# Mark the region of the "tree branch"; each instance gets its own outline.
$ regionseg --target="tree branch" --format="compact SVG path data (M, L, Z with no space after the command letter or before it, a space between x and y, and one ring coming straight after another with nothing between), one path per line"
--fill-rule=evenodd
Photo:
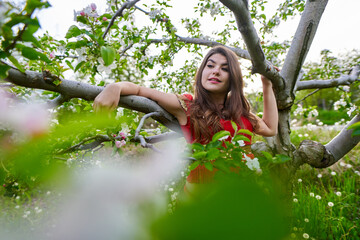
M247 1L243 0L219 0L234 13L239 30L246 45L250 54L253 67L252 69L252 73L259 73L265 76L272 81L273 85L277 92L281 91L285 85L284 80L270 62L266 60L264 53L261 46L260 40L258 36L255 28L252 21L248 8Z
M123 12L125 9L129 9L135 5L139 0L134 0L132 1L128 1L124 3L121 7L115 14L111 19L111 20L102 37L104 39L110 29L113 25L116 18L120 16L123 16Z
M80 98L91 101L103 90L103 87L95 86L86 83L69 80L61 79L61 83L57 86L51 83L52 78L57 79L57 76L47 76L48 81L45 81L42 73L31 71L27 71L23 73L15 69L10 69L8 72L8 76L5 80L20 86L31 88L41 89L50 91L57 92L69 98ZM154 119L174 131L181 133L180 127L176 118L161 107L155 102L147 98L136 96L125 96L120 98L119 106L144 113L157 112L162 113L158 116L154 116Z
M317 89L312 92L308 94L304 97L296 102L295 105L296 105L305 100L305 99L319 91L321 89Z
M72 152L78 150L82 150L93 149L100 145L101 143L111 141L111 139L106 135L97 135L95 136L89 137L84 139L79 143L66 149L59 152L56 154L63 154ZM84 143L91 141L93 140L95 140L94 141L87 144Z
M140 122L135 132L134 140L140 142L142 147L147 148L149 148L155 151L160 153L161 151L159 150L151 144L147 143L145 139L142 135L140 135L141 128L142 128L144 123L147 118L155 116L159 116L162 114L158 112L153 112L151 113L145 114L140 121Z
M360 121L360 115L357 115L344 127L342 131L327 144L325 146L326 150L334 157L334 162L329 161L327 166L329 166L333 164L339 160L352 149L358 144L360 140L360 136L352 136L353 131L351 128L349 131L348 127L355 123Z
M69 101L71 98L71 97L64 95L60 95L54 99L50 100L47 104L49 109L50 108L53 108L57 106L59 106L65 102Z
M207 39L196 38L184 37L178 36L178 39L176 39L180 42L183 42L187 44L194 44L201 45L205 46L212 47L220 45L224 46L228 48L234 52L240 57L249 60L251 60L250 54L245 50L233 47L226 46L222 44L215 41L205 40ZM171 40L167 39L153 39L149 42L154 43L163 43L168 42Z
M301 143L299 147L294 153L295 158L294 161L301 163L299 164L307 163L313 167L318 168L324 168L328 167L332 165L338 161L358 144L360 140L360 136L356 136L352 137L353 130L351 128L349 131L348 127L355 123L360 121L360 116L357 115L344 127L342 131L327 144L325 146L320 143L313 141L309 140L305 140Z
M146 137L145 138L146 142L149 143L155 143L171 139L176 139L182 137L183 137L183 135L176 132L167 132L162 134Z
M284 78L287 81L286 86L286 92L288 96L285 103L291 105L294 98L293 93L294 88L298 79L298 76L302 68L304 62L313 40L322 15L327 4L328 0L318 0L316 1L307 1L304 11L301 16L300 22L297 29L289 50L286 57L281 73Z
M355 82L356 81L360 81L359 77L360 73L360 66L356 66L350 71L352 72L348 75L344 75L339 78L335 79L327 80L319 80L299 81L297 84L295 90L298 91L308 89L312 89L317 88L321 89L326 88L330 88L342 85L349 85Z

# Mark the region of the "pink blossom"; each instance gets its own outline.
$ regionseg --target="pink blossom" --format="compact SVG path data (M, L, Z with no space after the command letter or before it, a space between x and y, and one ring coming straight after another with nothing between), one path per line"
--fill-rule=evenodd
M50 57L51 59L55 58L55 53L53 52L50 53Z
M83 11L81 11L80 14L81 16L85 16L85 12Z
M103 21L107 21L108 19L105 17L102 18Z
M126 141L124 140L120 140L122 141L115 141L115 144L117 148L120 148L126 144Z
M95 11L97 7L95 3L91 3L91 5L90 6L93 11Z
M126 138L126 134L123 132L119 132L119 136L123 139L125 139Z

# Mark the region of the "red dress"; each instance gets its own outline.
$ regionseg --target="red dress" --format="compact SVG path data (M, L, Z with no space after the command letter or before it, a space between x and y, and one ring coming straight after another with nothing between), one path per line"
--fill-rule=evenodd
M191 171L186 180L190 183L208 183L212 182L215 174L216 170L210 171L203 166L204 165L199 165L198 167ZM188 143L194 143L195 139L194 138L194 131L190 123L190 118L188 114L186 125L180 125L183 133ZM229 120L220 119L220 123L224 130L229 131L233 137L235 132L232 126L231 121ZM187 99L183 103L179 97L180 102L185 111L188 112L189 110L190 103L193 99L192 95L188 94L182 95ZM244 126L243 128L253 132L253 127L249 120L245 117L241 117L241 120ZM250 139L250 142L245 142L245 145L251 145L251 135L244 135ZM241 129L241 126L237 123L238 129Z

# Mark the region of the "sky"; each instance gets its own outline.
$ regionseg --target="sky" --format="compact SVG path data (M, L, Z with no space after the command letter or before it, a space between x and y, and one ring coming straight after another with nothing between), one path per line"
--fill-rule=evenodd
M360 33L357 29L360 22L360 14L358 14L360 7L360 0L329 0L306 60L307 61L318 61L320 58L320 51L324 49L329 49L336 55L354 49L360 49ZM99 13L104 13L107 6L103 3L107 0L47 0L51 3L52 7L39 12L38 17L42 27L38 34L47 31L53 36L58 39L63 39L68 29L71 25L76 24L74 20L74 10L79 11L92 3L96 4ZM300 16L280 25L274 32L278 37L275 41L290 40L295 33L300 17ZM191 0L179 0L173 2L174 6L173 11L177 20L184 16L188 17L193 10L191 6L197 1ZM282 0L272 0L269 9L275 11L277 7ZM209 32L216 24L222 26L219 21L206 25L203 21L202 24L209 28ZM141 7L142 0L138 3ZM187 13L187 9L192 11ZM171 17L171 12L168 13ZM176 23L176 20L171 20Z
M357 29L360 18L358 11L360 8L360 0L330 0L328 3L319 26L307 59L316 60L319 56L321 49L329 49L335 53L344 52L355 48L360 49L360 33ZM48 0L53 7L41 11L39 15L40 22L42 26L42 30L48 30L52 36L63 38L68 28L75 23L73 12L74 10L78 11L92 3L96 3L98 8L101 13L105 12L106 7L103 0ZM280 39L291 39L295 32L300 17L298 17L284 24L275 31ZM176 5L174 9L177 12L183 14L186 10L193 0L181 0L181 5ZM280 0L271 0L272 6L277 6Z

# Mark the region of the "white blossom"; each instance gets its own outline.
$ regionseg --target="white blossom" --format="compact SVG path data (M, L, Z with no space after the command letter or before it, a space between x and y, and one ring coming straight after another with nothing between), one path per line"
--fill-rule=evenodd
M332 202L328 202L328 206L331 207L335 206L334 205L334 203Z
M318 200L322 199L321 198L321 196L317 195L314 197Z
M352 113L358 108L354 105L353 104L347 112L348 116L351 117Z
M78 55L77 62L78 60L78 64L79 63L86 60L86 47L80 47L82 48L77 48L76 51Z
M337 197L338 196L341 196L343 194L340 192L336 192Z
M102 57L98 58L98 61L101 63L97 66L97 70L100 72L106 71L105 72L106 74L110 74L112 71L112 69L115 69L117 67L115 63L116 62L114 62L108 66L105 66L105 64L102 58L100 58Z
M337 175L336 174L336 172L332 171L331 174L333 176Z
M249 157L245 154L243 154L244 159L245 157L246 163L246 164L250 170L258 170L260 169L260 165L258 159L259 158L255 158L253 159Z
M149 15L150 19L155 19L157 15L161 15L161 11L159 10L154 10L150 12L149 11Z
M310 192L310 196L313 197L316 195L312 192Z
M303 234L303 238L308 239L309 238L309 234L305 233Z
M344 99L341 99L337 101L334 103L334 110L336 110L340 109L341 106L345 107L346 105L346 103Z

